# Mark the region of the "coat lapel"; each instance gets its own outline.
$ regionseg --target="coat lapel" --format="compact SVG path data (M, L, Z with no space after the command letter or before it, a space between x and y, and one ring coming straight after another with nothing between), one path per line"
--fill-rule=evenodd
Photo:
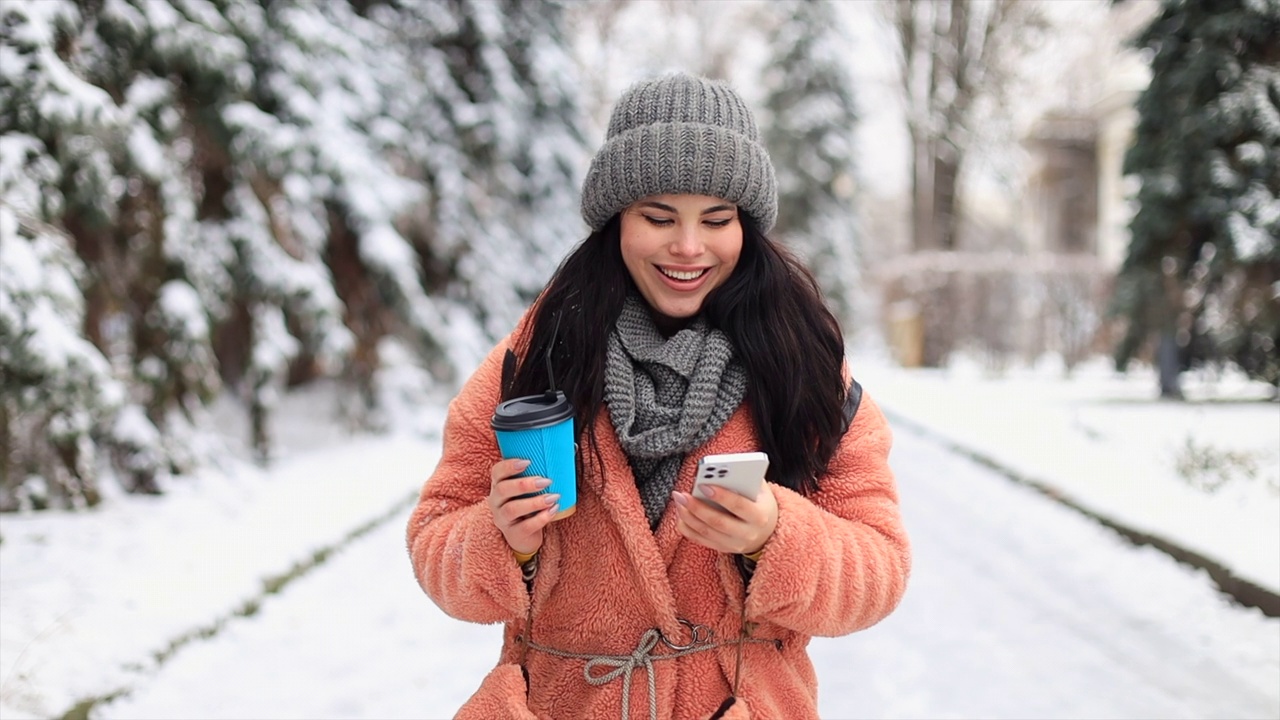
M642 580L642 590L651 607L655 621L665 633L677 630L674 595L667 576L666 569L639 497L635 479L626 456L619 443L607 412L601 412L595 424L600 451L604 464L604 472L586 472L583 485L599 497L607 515L617 526L627 555ZM588 457L583 461L589 468L592 464L592 459Z
M682 463L674 489L686 493L691 493L698 463L703 456L711 454L744 452L758 450L758 442L751 428L750 410L744 402L727 420L724 427L702 446L690 452ZM669 505L661 520L655 536L665 567L670 567L682 537L678 531L675 513Z
M677 620L676 602L668 571L683 538L678 531L675 513L667 506L656 532L651 532L628 460L618 441L608 413L601 413L596 422L596 430L605 472L585 472L582 487L599 497L607 515L618 527L627 555L643 581L643 591L653 611L655 622L663 632L682 632ZM758 440L753 430L748 406L744 403L730 417L723 428L701 447L688 454L682 463L674 489L684 492L691 492L698 459L707 454L754 451L759 449ZM594 462L587 456L583 463L589 466Z

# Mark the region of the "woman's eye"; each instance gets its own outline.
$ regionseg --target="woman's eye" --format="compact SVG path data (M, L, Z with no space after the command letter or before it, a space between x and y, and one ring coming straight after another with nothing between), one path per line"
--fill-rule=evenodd
M663 227L671 225L674 221L668 218L662 218L646 215L644 215L645 219L651 224L656 226Z
M726 219L722 220L710 220L706 221L706 225L712 228L716 228L717 229L725 227L731 222L731 219Z

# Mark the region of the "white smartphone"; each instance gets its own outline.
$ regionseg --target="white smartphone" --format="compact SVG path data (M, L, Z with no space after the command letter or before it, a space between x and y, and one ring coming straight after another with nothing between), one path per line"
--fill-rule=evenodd
M762 487L769 462L767 454L762 452L716 454L704 456L699 461L692 494L710 504L723 510L723 507L706 497L704 485L714 485L728 489L753 500L757 497Z

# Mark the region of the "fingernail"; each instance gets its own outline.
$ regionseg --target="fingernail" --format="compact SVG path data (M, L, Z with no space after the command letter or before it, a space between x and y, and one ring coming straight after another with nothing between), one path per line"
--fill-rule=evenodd
M557 504L547 509L547 513L552 515L556 514L559 510L559 505Z
M527 459L518 459L516 465L521 469L525 469L531 464L531 460Z
M551 484L551 480L547 478L540 478L534 481L534 486L539 489L547 487Z
M714 497L717 493L717 489L713 486L707 485L703 487L705 492L708 497Z
M544 496L544 503L550 505L556 503L561 496L558 494L549 494Z
M673 493L672 496L673 500L680 506L686 506L688 502L686 497L679 493Z

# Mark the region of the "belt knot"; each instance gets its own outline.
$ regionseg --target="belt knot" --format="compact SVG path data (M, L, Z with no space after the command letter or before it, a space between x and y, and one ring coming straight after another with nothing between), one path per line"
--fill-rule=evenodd
M613 655L578 653L569 652L530 643L530 647L554 656L587 660L582 670L586 682L593 686L605 685L621 677L623 682L621 715L624 720L630 720L630 698L633 673L640 667L646 671L650 720L657 720L656 679L653 670L653 662L672 659L722 646L729 643L713 643L713 631L708 627L680 619L680 623L689 628L692 640L688 644L680 645L671 641L657 628L645 630L631 654ZM660 642L664 644L673 652L657 654L653 652ZM598 669L604 669L604 673L596 674Z

